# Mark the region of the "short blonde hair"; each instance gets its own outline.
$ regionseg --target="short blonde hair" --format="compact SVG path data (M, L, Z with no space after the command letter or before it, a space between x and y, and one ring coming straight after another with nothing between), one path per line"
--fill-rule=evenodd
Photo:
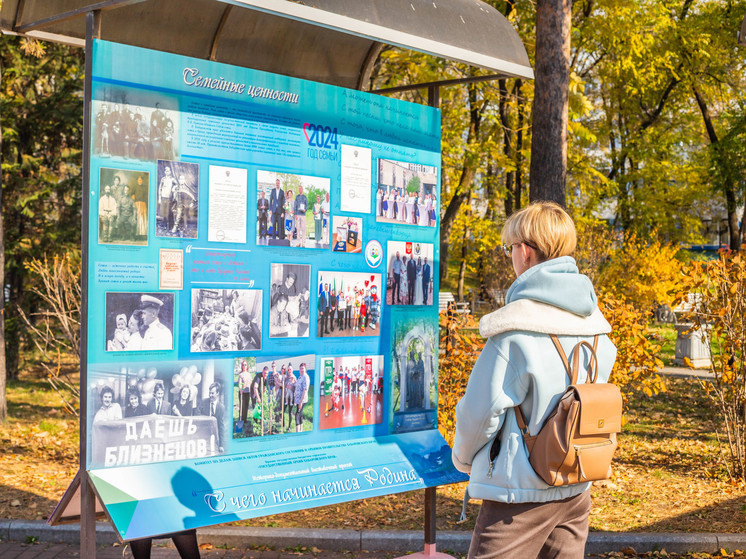
M569 255L575 251L577 240L576 230L572 219L563 208L554 202L537 201L511 215L505 223L502 234L503 243L510 244L522 242L533 246L539 253L539 257L542 261Z

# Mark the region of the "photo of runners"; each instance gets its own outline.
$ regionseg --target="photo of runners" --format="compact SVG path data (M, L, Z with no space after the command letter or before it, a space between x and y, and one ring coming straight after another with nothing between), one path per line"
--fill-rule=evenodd
M365 273L320 271L318 275L318 291L316 315L317 329L317 337L380 336L380 319L382 315L381 284L381 274L371 274Z
M396 161L384 159L378 159L378 182L376 194L376 218L378 222L391 223L429 227L435 227L437 223L438 211L437 188L437 167Z
M156 207L156 236L165 237L198 238L199 176L199 166L195 163L182 162L165 160L159 160L157 164Z
M269 338L301 338L309 336L310 305L310 266L297 264L273 264L271 266L271 286L269 324Z
M190 346L192 352L252 351L261 349L262 331L262 289L212 289L198 288L191 291L191 335Z
M101 168L99 174L99 195L98 202L99 232L98 239L100 244L112 244L144 246L148 244L148 218L149 172L119 169Z
M327 429L376 424L382 422L383 408L383 356L365 356L321 357L319 361L322 373L320 389L320 402L319 429Z
M362 218L347 216L332 216L333 229L332 246L334 252L361 253L363 245L363 222Z
M325 249L329 248L330 208L330 180L326 178L258 170L257 175L257 245Z
M387 246L387 280L386 303L390 305L433 305L433 261L434 245L430 243L423 243L399 241L388 241Z
M160 292L148 293L130 292L132 293L110 292L105 294L106 307L105 314L105 329L106 351L143 351L172 350L174 346L173 341L174 313L174 294Z
M315 355L308 354L295 357L285 357L259 362L253 357L241 357L234 359L234 389L233 434L234 439L311 431L313 427L313 408Z

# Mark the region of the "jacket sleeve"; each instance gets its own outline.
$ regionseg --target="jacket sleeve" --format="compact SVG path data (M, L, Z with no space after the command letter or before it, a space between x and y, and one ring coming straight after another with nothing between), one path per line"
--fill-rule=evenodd
M477 452L489 442L501 428L507 410L522 402L527 394L527 386L524 386L522 377L501 350L495 339L489 339L470 375L465 394L456 406L456 429L452 456L454 464L458 469L467 473Z

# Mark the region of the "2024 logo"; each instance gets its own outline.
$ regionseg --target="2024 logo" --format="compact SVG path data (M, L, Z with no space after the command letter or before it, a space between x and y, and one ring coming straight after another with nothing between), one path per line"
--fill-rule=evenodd
M328 126L305 123L303 125L303 132L309 146L325 149L339 149L337 128L332 128Z

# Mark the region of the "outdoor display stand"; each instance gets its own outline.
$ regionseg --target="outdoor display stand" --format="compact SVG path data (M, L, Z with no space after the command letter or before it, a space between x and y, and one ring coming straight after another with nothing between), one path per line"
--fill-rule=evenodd
M439 110L359 91L213 61L101 40L101 9L138 2L107 2L73 10L60 22L87 11L83 238L83 313L81 391L81 477L87 478L121 539L128 540L186 529L427 487L426 553L434 553L434 486L466 480L451 464L450 449L437 430L438 312L439 222L441 199L440 121ZM88 483L82 483L82 550L91 557L93 512ZM275 2L284 17L300 7L288 2ZM265 12L264 2L237 2Z

